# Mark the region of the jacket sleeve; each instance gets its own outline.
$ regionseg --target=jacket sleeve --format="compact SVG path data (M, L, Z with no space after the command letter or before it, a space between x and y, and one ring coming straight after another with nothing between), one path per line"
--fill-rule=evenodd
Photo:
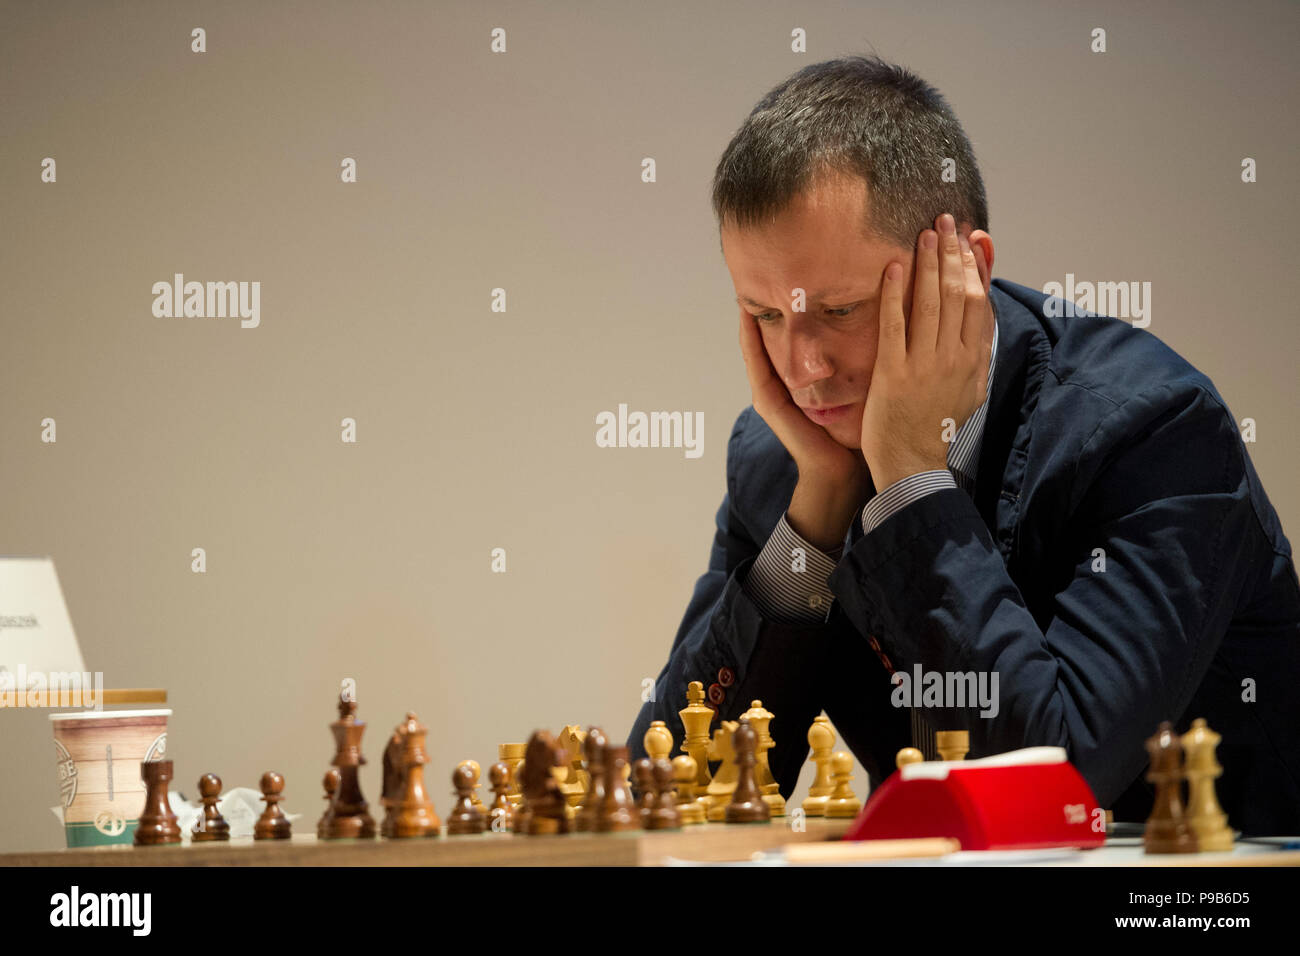
M1161 721L1181 718L1223 639L1247 575L1258 532L1236 423L1219 400L1201 387L1161 385L1113 408L1082 443L1068 488L1056 489L1048 504L1020 502L1021 508L1063 507L1068 513L1057 539L1037 543L1053 560L1017 576L1033 585L1032 594L1019 591L971 498L959 489L941 490L911 503L858 542L829 579L844 612L860 630L876 634L900 672L966 673L998 678L992 707L944 707L928 713L934 729L968 729L972 758L1037 745L1063 745L1103 806L1109 806L1148 764L1143 744ZM1017 535L1042 533L1025 525Z
M675 638L667 663L658 675L651 699L644 702L626 743L633 760L645 756L643 736L653 720L663 720L673 735L675 757L685 734L678 712L686 706L687 683L698 680L707 688L716 683L725 694L709 732L716 730L719 720L736 720L757 698L775 715L770 728L777 745L769 753L770 767L785 797L792 793L808 750L806 731L821 709L817 677L825 653L826 623L782 623L766 620L742 586L761 549L737 508L737 474L743 474L744 427L754 413L749 407L738 417L727 446L727 491L718 510L707 571L698 579ZM734 677L731 687L721 688L719 672L728 667Z

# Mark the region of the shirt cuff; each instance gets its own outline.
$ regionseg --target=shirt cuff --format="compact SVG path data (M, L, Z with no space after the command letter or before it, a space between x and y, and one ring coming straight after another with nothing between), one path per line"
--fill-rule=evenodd
M787 622L812 622L823 623L829 619L834 596L826 583L843 550L842 546L827 554L795 533L784 513L754 563L744 583L745 592L766 618Z
M913 502L936 491L958 487L950 470L943 469L921 472L898 480L873 497L863 509L861 520L864 534L868 534L890 517Z

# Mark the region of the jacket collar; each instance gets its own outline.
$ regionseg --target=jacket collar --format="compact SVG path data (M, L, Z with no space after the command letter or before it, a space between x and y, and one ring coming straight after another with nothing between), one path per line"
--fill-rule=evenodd
M1051 344L1033 307L1041 307L1043 293L996 278L989 284L998 326L998 347L995 359L996 368L988 404L976 478L975 505L1005 556L1010 553L1025 474L1025 461L1031 430L1030 424L1051 356Z

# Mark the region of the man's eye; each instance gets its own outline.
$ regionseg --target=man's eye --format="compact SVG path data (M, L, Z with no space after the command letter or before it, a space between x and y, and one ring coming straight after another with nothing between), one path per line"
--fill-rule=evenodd
M842 317L846 316L855 310L858 306L855 305L836 309L826 309L827 313L838 317ZM756 315L753 317L760 322L769 322L774 321L775 314L770 312Z

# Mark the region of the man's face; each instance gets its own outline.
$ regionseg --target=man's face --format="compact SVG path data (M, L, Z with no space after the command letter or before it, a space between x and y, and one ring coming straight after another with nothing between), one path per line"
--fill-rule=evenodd
M767 354L794 401L839 444L857 450L861 445L862 418L877 353L880 291L885 267L896 259L905 265L904 315L910 314L915 249L863 237L868 200L865 182L856 176L824 179L797 199L768 226L740 230L724 226L721 235L724 255L741 307L756 317ZM805 290L804 312L794 312L792 297L795 288ZM833 409L819 415L812 409Z

